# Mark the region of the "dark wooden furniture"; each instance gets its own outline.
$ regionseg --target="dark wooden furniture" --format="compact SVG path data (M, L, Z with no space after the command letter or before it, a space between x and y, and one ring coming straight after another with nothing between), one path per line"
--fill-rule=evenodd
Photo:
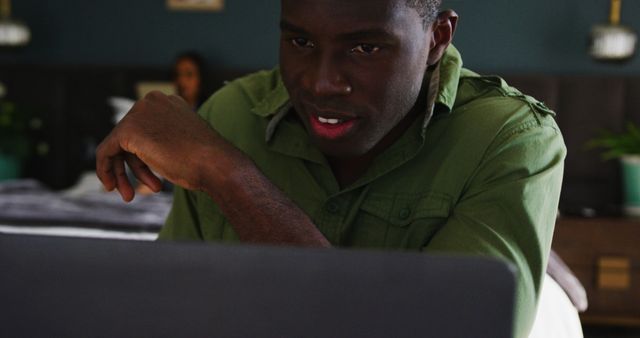
M553 248L567 264L585 287L590 307L580 316L585 325L608 325L640 327L640 219L622 218L579 218L563 217L558 220L554 237Z

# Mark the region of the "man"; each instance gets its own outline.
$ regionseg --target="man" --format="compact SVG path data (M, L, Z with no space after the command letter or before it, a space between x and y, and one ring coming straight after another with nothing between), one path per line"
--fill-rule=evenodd
M159 238L239 241L315 247L345 246L464 253L494 256L510 261L518 267L516 330L519 336L526 336L533 320L536 301L548 257L559 196L565 147L550 110L494 77L483 77L462 68L460 55L450 44L458 18L453 11L438 12L439 0L282 0L280 68L255 74L230 83L207 101L200 111L201 120L177 97L153 93L138 103L98 148L97 173L108 190L117 189L126 201L134 197L123 170L125 160L140 180L156 191L160 184L149 167L177 185L173 207Z

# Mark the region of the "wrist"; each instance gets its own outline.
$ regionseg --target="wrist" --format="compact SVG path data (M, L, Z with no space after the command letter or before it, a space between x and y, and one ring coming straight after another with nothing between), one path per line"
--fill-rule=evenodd
M224 141L225 144L221 147L207 147L199 153L197 162L198 170L198 190L203 191L218 203L223 202L223 199L230 194L238 191L246 181L247 172L255 167L253 163L246 155L232 145Z

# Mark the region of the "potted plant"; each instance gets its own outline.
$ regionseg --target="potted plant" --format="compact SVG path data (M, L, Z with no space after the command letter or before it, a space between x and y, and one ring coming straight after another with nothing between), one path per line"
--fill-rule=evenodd
M592 148L600 148L604 149L602 156L604 160L616 159L620 159L621 163L623 180L624 200L624 209L626 214L630 216L640 216L640 128L631 122L627 124L625 131L618 133L614 133L610 131L603 131L599 137L595 138L588 143L588 146Z
M22 162L24 161L29 154L29 140L27 136L27 131L31 128L30 124L31 120L26 114L19 111L14 103L0 99L0 180L4 180L16 178L20 176Z

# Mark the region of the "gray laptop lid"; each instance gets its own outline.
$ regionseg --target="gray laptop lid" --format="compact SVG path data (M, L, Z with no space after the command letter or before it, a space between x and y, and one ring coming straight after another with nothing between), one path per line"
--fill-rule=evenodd
M439 337L512 337L514 278L512 268L501 262L484 258L436 256L416 253L376 252L330 249L320 250L285 248L175 243L155 243L0 235L0 337Z

